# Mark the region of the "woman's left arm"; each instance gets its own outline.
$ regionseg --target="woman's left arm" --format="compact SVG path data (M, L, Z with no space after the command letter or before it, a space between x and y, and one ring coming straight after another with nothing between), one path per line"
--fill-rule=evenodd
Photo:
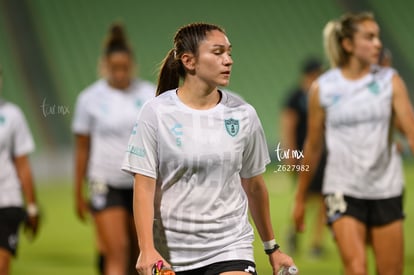
M413 108L410 102L410 100L406 86L404 82L399 75L394 75L393 80L392 78L393 90L392 107L395 114L400 124L404 134L407 139L409 145L412 153L414 153L414 113Z
M247 194L250 212L259 234L262 241L266 242L274 239L273 227L271 222L269 200L268 191L262 175L258 175L251 178L242 178L242 185L246 194ZM276 274L282 266L287 267L294 265L293 259L279 250L281 249L276 249L273 253L269 254L269 260L273 269L273 274Z

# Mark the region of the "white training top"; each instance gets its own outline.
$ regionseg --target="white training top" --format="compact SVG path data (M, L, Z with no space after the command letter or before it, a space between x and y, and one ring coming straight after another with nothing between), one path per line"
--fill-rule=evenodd
M0 208L7 207L23 207L23 200L21 192L21 186L14 163L13 158L27 155L35 150L34 142L31 133L24 116L19 107L11 103L0 100L0 184Z
M380 199L393 197L401 195L403 190L403 175L401 159L395 145L392 140L392 100L393 92L392 77L396 73L393 69L373 66L371 73L360 79L353 81L345 79L339 69L332 69L321 76L318 81L320 102L326 112L326 139L328 151L328 156L324 179L323 194L339 192L353 197L365 199Z
M86 135L90 136L91 140L91 150L88 165L88 176L89 180L101 181L113 187L124 188L132 188L133 181L128 174L120 170L126 146L138 113L144 103L155 96L155 86L147 81L138 80L134 80L128 89L123 91L111 87L106 80L102 79L96 82L84 90L78 97L73 122L72 129L75 134Z
M248 220L248 204L246 195L242 187L240 177L249 178L263 173L270 160L263 130L258 117L253 107L234 95L222 92L222 98L219 104L208 110L193 110L180 101L175 90L169 90L145 105L140 113L130 139L123 165L123 170L148 176L156 179L154 236L157 249L173 266L176 271L192 270L215 262L240 259L254 261L252 243L254 235Z

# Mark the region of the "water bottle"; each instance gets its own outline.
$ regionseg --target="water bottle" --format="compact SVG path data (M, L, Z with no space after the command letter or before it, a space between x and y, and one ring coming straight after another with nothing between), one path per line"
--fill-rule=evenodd
M287 267L284 266L279 270L278 275L294 275L298 274L298 268L295 266L293 266Z
M175 272L170 268L163 265L163 261L159 260L156 264L154 264L152 271L152 275L175 275Z

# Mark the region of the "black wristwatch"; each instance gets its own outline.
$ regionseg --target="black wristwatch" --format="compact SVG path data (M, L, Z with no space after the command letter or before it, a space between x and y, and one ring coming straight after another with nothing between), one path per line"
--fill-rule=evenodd
M275 243L277 244L274 244L273 248L269 249L265 249L265 253L268 255L272 254L274 252L280 248L279 244Z

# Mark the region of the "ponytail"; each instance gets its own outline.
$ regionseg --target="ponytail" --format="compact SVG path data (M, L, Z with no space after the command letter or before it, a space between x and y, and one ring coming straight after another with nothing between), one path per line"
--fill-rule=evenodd
M328 22L325 26L323 32L323 40L324 48L326 55L329 60L332 68L344 66L348 62L350 54L343 48L342 43L344 39L348 39L352 40L354 36L358 29L358 24L364 21L368 20L375 21L373 14L369 12L361 12L359 13L349 13L345 14L337 20L333 20Z
M108 56L115 52L124 52L132 55L132 51L127 40L127 39L124 28L120 23L115 23L110 26L109 32L104 44L104 56Z
M330 63L331 67L336 68L344 63L344 51L343 51L339 35L339 21L333 20L328 22L324 28L323 33L323 37L324 49L327 57Z
M156 92L156 97L164 92L178 87L180 78L185 76L185 72L181 61L176 58L176 54L174 49L171 49L166 56L162 62L158 78L158 84Z

